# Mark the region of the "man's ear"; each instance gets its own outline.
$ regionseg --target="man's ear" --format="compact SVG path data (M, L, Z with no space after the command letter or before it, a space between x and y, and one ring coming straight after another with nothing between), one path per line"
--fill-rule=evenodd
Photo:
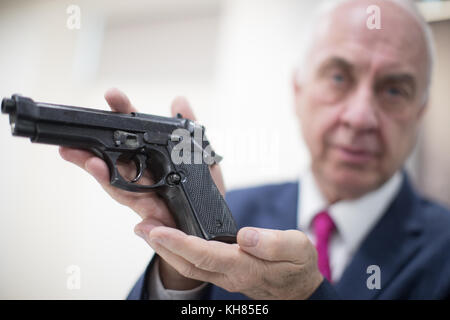
M302 87L300 77L300 71L296 68L293 73L292 75L292 79L293 91L296 98L301 93Z
M427 94L427 96L425 100L420 107L419 113L417 114L418 119L424 118L423 117L426 112L426 111L429 107L428 108L429 102L429 94Z
M301 76L298 69L295 69L292 75L292 85L294 97L294 106L295 112L299 117L299 111L300 113L299 106L299 102L302 92L303 89L302 84L300 77Z

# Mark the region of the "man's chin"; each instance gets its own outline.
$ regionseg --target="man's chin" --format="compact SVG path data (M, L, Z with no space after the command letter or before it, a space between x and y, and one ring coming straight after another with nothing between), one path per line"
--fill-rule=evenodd
M329 182L333 185L337 192L341 194L341 197L346 198L358 198L366 193L376 189L378 187L379 175L375 171L354 170L346 168L341 168L330 171L328 177Z

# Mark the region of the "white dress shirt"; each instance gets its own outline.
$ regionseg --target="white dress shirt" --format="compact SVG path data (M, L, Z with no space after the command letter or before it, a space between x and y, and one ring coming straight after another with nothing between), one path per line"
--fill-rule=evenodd
M333 283L338 281L351 258L361 243L379 220L399 191L403 178L399 171L379 188L357 199L339 201L329 206L317 185L311 170L308 170L300 179L298 199L297 220L299 229L303 231L314 244L315 239L311 224L315 215L326 209L336 225L336 230L331 237L329 245L330 265ZM150 272L148 285L149 299L171 299L178 300L199 298L206 287L206 283L192 290L181 291L165 289L160 280L158 259Z
M203 284L193 289L189 290L175 290L165 289L162 283L159 273L159 263L160 257L158 257L150 271L148 286L149 294L149 300L196 300L201 299L203 292L207 285L207 283L203 283Z
M387 208L399 191L403 178L402 174L398 172L395 174L379 188L355 200L345 200L339 201L331 205L328 204L317 185L311 170L308 170L301 179L301 183L299 189L297 217L298 225L299 229L303 231L314 244L316 242L311 223L315 216L326 208L336 227L336 231L332 234L328 248L332 280L334 282L339 280L345 268L354 254L362 242L385 212Z

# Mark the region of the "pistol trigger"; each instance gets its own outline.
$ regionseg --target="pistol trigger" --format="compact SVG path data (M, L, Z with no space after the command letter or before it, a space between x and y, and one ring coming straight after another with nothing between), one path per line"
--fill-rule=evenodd
M136 177L132 180L129 182L133 183L137 182L142 176L147 167L146 163L147 159L145 155L139 154L133 158L133 159L136 165L136 168L137 172Z

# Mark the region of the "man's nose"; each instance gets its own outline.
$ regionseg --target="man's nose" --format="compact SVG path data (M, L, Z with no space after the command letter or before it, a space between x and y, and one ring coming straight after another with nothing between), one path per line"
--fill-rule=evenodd
M341 115L341 120L344 125L358 131L370 131L374 130L378 128L378 120L375 107L375 98L373 94L371 89L367 86L361 86L349 98Z

